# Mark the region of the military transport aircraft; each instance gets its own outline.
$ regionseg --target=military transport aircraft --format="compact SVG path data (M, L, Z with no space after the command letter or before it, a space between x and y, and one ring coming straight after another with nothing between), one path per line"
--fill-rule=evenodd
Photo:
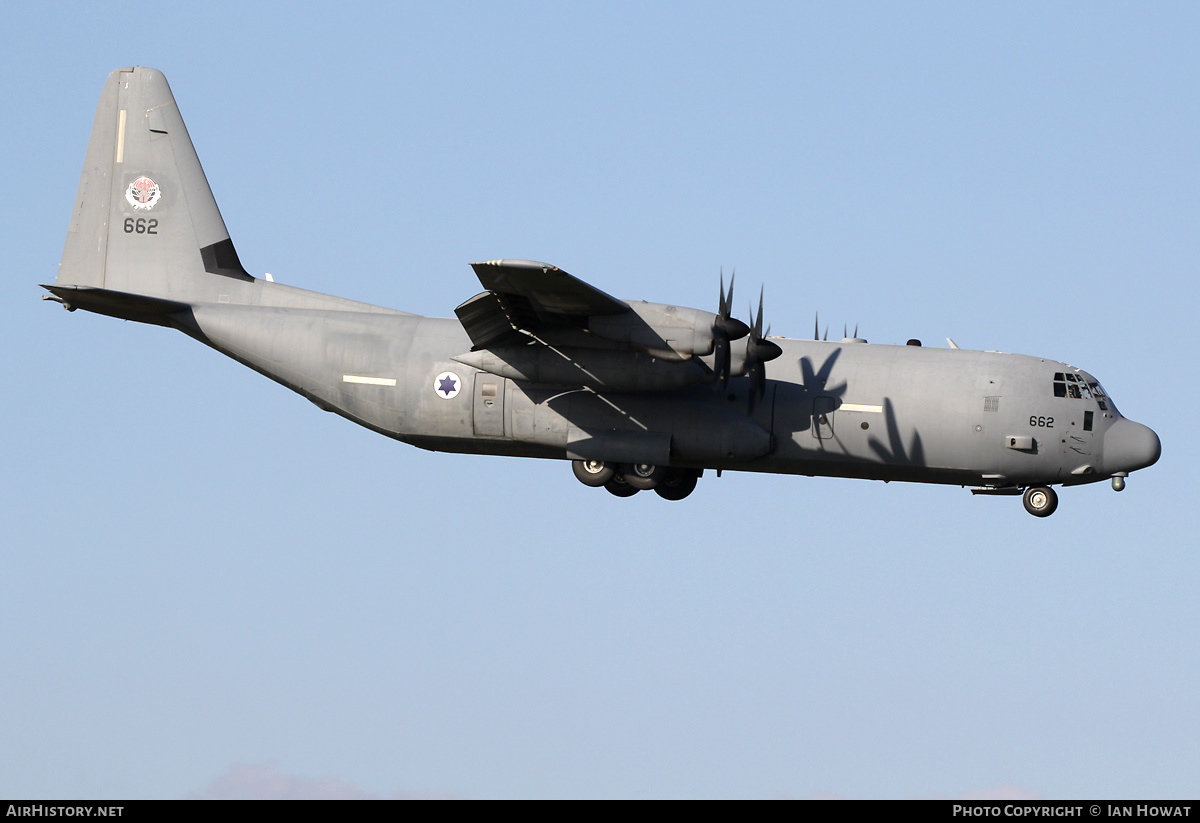
M1152 465L1160 455L1160 440L1150 428L1122 417L1094 376L1060 362L1015 354L906 346L872 345L854 335L838 341L771 338L764 332L762 295L752 324L733 318L734 277L720 280L718 312L618 299L552 266L520 259L471 264L484 290L454 309L458 319L429 318L253 278L241 265L165 77L151 68L121 68L111 74L100 98L57 280L45 297L65 306L180 330L332 411L389 437L430 450L571 460L577 479L622 497L651 489L670 501L689 496L706 468L962 485L980 494L1021 495L1028 512L1044 518L1058 506L1053 487L1111 480L1120 492L1130 471Z

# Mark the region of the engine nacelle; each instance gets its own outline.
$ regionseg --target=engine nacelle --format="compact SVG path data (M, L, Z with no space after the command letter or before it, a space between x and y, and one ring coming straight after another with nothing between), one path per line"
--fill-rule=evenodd
M717 318L715 314L695 309L647 302L628 302L631 311L613 315L594 315L588 318L587 328L594 335L619 344L629 346L658 358L684 362L692 357L710 354L713 350L712 327Z

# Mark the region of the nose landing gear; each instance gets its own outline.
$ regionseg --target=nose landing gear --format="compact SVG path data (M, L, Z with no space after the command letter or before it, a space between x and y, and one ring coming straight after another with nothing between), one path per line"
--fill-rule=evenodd
M1054 513L1058 504L1058 498L1056 493L1052 488L1043 486L1032 486L1025 490L1023 497L1023 503L1026 510L1031 514L1038 517L1047 517Z

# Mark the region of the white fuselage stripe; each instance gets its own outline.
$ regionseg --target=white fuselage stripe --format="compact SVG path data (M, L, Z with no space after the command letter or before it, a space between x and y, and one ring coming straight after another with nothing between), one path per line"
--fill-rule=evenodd
M344 383L389 386L393 387L397 385L397 380L394 378L371 377L345 374L341 377Z
M882 413L883 409L881 405L843 403L835 410L846 411L865 412L878 413Z
M115 162L119 164L123 162L123 157L127 110L120 110L117 140L117 146Z

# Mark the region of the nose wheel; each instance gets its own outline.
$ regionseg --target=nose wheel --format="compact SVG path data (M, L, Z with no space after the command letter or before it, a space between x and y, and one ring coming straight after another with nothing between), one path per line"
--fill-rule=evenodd
M1054 513L1058 504L1058 498L1056 492L1051 487L1036 486L1027 488L1023 496L1023 503L1026 510L1031 514L1038 517L1047 517Z

